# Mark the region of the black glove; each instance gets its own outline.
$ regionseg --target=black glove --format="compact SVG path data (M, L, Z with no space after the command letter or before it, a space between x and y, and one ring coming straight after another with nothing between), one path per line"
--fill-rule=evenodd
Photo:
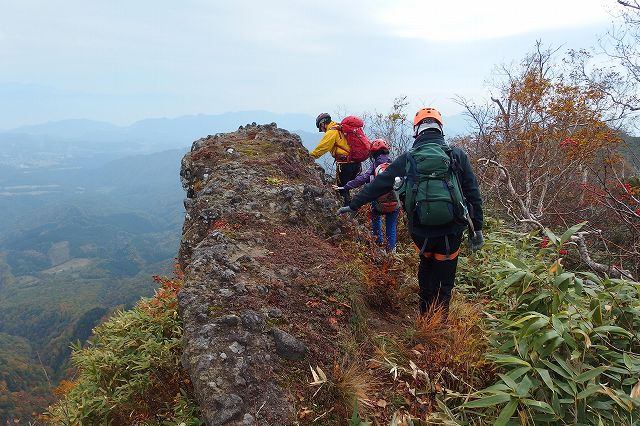
M337 210L336 214L339 215L347 213L351 213L353 214L357 212L348 206L344 206Z
M483 235L481 230L475 232L473 236L469 235L469 242L472 253L473 252L480 250L484 243L484 240Z

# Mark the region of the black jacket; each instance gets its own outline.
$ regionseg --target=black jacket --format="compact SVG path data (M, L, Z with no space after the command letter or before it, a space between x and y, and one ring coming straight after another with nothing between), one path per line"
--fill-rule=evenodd
M460 169L458 173L461 186L468 205L470 215L476 231L482 229L483 219L482 201L478 185L469 160L465 152L459 148L453 147L450 154L457 162ZM351 209L356 210L393 189L395 177L404 177L406 173L406 154L402 154L386 168L386 170L377 176L374 181L367 185L355 196L350 204ZM414 234L424 237L433 237L462 232L467 226L463 224L454 223L442 226L414 226ZM435 142L445 145L444 137L436 130L426 130L414 141L413 148L428 142Z

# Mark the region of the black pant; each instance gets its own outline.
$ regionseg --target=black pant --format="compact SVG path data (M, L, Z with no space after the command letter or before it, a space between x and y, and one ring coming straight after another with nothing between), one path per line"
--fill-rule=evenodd
M350 181L354 179L361 171L361 163L336 163L336 171L337 185L342 187ZM347 206L351 203L351 198L349 190L344 189L338 191L343 198L343 205Z
M444 236L425 238L416 235L412 235L414 242L421 249L425 248L420 256L418 276L420 291L420 313L426 312L432 304L439 304L447 313L454 284L458 258L458 253L462 240L462 233Z

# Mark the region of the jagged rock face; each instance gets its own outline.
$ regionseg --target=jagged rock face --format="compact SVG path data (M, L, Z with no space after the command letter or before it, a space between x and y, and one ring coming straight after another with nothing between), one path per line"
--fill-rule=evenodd
M186 215L178 260L185 272L185 284L179 296L179 308L184 321L184 365L190 376L207 425L293 425L295 414L289 396L279 381L279 373L288 363L297 362L309 355L304 333L292 326L297 316L304 317L304 294L299 285L308 273L304 268L306 248L309 244L326 255L326 259L315 259L316 263L331 268L334 248L326 241L341 236L342 230L334 212L339 206L322 169L313 162L298 136L272 125L260 126L253 124L232 133L214 135L196 141L182 162L181 177L187 196L185 201ZM313 325L316 335L322 335L321 324Z

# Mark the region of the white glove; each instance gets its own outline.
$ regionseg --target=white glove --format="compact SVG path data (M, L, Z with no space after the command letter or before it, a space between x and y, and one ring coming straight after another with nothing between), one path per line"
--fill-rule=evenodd
M357 212L348 206L344 206L337 210L336 214L339 215L347 213L350 213L354 214Z

